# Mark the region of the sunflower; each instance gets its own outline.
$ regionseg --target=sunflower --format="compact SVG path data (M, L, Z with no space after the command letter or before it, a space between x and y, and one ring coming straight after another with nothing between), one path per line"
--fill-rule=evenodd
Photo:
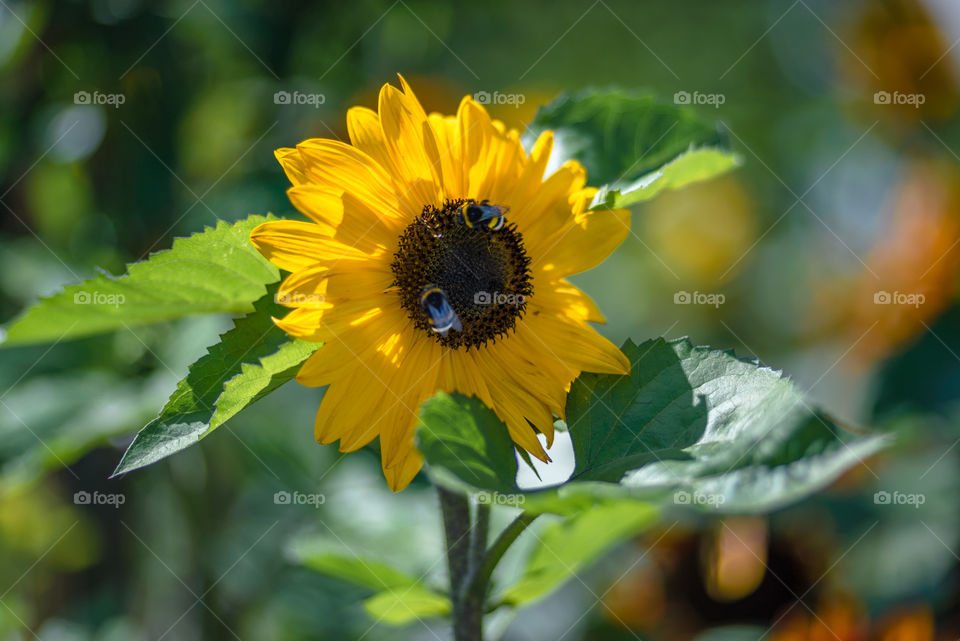
M330 139L309 139L292 148L281 148L275 153L292 185L288 192L291 203L311 221L286 220L263 223L252 232L251 241L269 261L291 274L279 285L277 300L293 310L274 322L290 336L325 344L302 365L296 380L307 386L328 386L315 419L315 437L322 444L340 441L340 451L355 451L379 436L383 472L392 490L399 491L409 483L423 464L413 442L420 404L440 390L479 398L501 418L516 444L545 463L550 460L536 434L552 444L555 416L564 417L565 397L573 380L583 371L626 374L630 363L616 346L598 334L588 323L605 321L593 302L564 278L597 265L619 245L629 231L628 210L587 211L596 189L587 187L585 168L572 160L544 178L553 143L553 132L541 133L528 155L521 145L519 133L490 118L483 107L468 96L461 101L456 117L426 112L402 76L399 89L387 83L380 92L378 112L355 106L346 113L350 144Z

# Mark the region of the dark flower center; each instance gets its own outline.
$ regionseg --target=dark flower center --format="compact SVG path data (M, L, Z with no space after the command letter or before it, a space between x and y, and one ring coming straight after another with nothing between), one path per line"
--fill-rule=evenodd
M449 348L478 347L515 329L516 321L524 315L527 299L533 292L529 268L530 261L525 252L522 236L509 221L497 230L485 225L468 226L457 213L465 200L448 200L440 210L430 205L403 231L391 266L402 305L415 325ZM439 288L460 321L462 330L436 331L437 326L430 323L430 312L421 301L427 287Z

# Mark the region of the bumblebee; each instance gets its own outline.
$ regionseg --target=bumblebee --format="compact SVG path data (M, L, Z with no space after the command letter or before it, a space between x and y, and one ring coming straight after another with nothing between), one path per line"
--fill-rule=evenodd
M505 224L505 214L509 211L509 207L489 204L488 200L477 202L473 200L466 200L457 211L457 219L459 223L470 228L485 227L493 231L500 230Z
M433 331L445 337L449 331L463 331L463 326L457 314L450 304L444 290L434 285L429 285L424 288L420 298L421 306Z

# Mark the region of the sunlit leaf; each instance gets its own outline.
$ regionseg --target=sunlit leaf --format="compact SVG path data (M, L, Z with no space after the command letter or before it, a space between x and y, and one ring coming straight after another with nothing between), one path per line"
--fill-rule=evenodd
M504 590L497 600L514 606L533 602L546 596L614 546L641 532L654 523L657 515L656 509L649 505L629 500L622 500L602 504L549 526L535 536L536 542L533 551L519 580Z
M701 119L688 107L660 102L649 96L618 90L591 90L573 94L565 94L539 110L531 128L532 135L548 129L556 132L556 153L565 159L573 158L586 167L590 184L602 186L593 203L592 208L625 207L651 198L665 189L673 189L718 175L740 164L740 158L729 150L726 138L716 126Z
M619 183L604 185L595 196L591 208L595 209L627 207L652 198L664 190L681 188L689 184L715 177L740 165L740 158L734 153L713 147L690 149L658 169L628 184Z
M419 585L414 585L381 592L363 601L364 608L368 614L379 622L395 625L402 625L421 619L444 616L450 613L452 607L449 598Z
M291 549L291 554L297 562L317 572L378 591L392 589L399 589L416 584L418 578L376 558L360 556L340 542L316 538L297 542Z
M208 353L195 362L157 417L142 429L128 448L114 474L124 473L155 462L194 444L238 412L294 378L301 365L320 345L291 338L272 323L271 316L282 315L285 310L273 301L273 287L257 304L254 312L236 321L233 328L221 336L220 342L208 349Z
M245 313L252 310L254 302L264 294L266 284L279 280L279 272L256 251L249 239L251 229L273 217L252 216L232 224L220 221L215 228L174 241L171 249L155 253L146 260L129 265L127 273L119 277L102 274L78 284L68 285L59 293L41 300L12 321L6 328L5 346L59 341L202 313Z

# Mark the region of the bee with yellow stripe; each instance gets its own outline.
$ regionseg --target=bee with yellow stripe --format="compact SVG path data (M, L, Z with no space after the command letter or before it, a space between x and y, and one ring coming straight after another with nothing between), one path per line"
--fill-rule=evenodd
M463 331L463 326L456 312L451 306L444 290L434 285L429 285L424 288L420 298L421 306L433 331L445 338L449 331Z
M477 201L471 199L464 202L457 211L457 219L459 223L470 228L485 227L494 231L499 230L505 225L505 214L509 212L509 207L489 204L489 200Z

